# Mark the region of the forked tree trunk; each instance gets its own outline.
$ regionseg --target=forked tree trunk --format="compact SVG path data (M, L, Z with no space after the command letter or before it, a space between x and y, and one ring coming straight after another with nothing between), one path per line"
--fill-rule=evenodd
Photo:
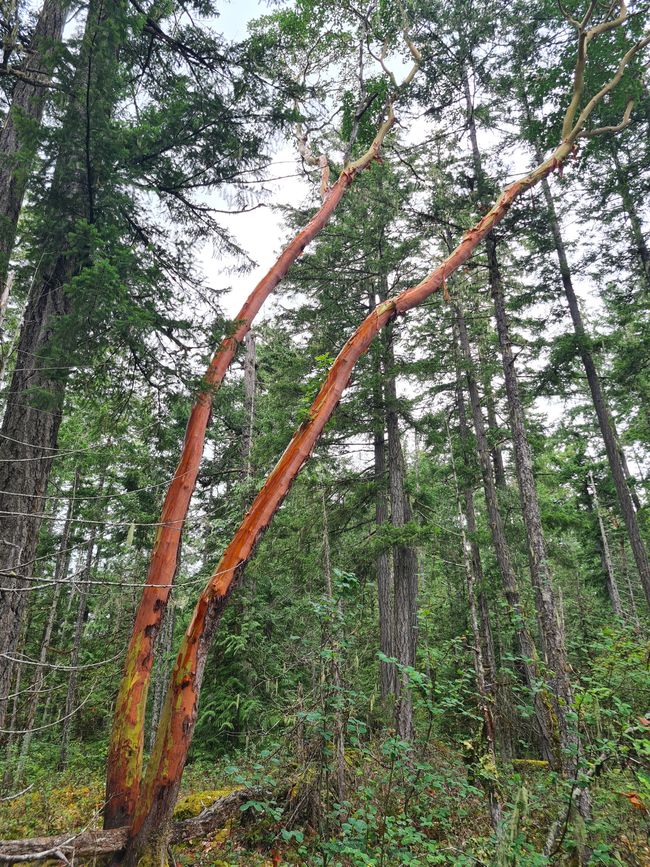
M198 475L213 398L254 319L269 295L286 275L297 258L328 222L349 187L357 176L377 159L384 139L394 122L392 109L367 152L358 160L348 165L325 196L324 202L314 217L292 240L269 271L252 291L236 318L234 333L224 339L212 359L204 378L204 386L193 406L188 422L179 463L165 498L142 597L136 614L115 709L107 766L106 803L104 811L104 828L113 828L129 824L134 814L140 783L144 737L144 718L156 637L162 622L177 568L184 524Z
M36 149L37 136L33 133L40 126L48 93L48 87L55 59L60 46L69 0L45 0L42 7L28 50L26 64L16 71L17 78L13 91L10 109L0 133L0 296L6 305L8 290L8 272L10 257L13 249L19 217Z
M176 659L154 748L140 792L125 854L127 865L136 865L142 852L164 858L173 810L193 733L206 658L216 628L227 602L260 538L269 525L339 402L357 361L369 348L374 338L389 321L417 306L445 285L447 277L468 260L484 238L503 218L518 197L564 162L574 144L569 135L547 160L525 177L507 187L490 210L466 235L446 260L420 283L381 303L369 314L342 348L310 410L309 418L298 429L280 460L262 487L197 603Z

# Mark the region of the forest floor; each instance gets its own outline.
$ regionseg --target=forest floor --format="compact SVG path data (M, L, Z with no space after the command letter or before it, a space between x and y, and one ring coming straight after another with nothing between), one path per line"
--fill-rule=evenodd
M206 837L174 848L177 865L250 865L254 867L288 864L395 867L431 864L468 865L527 865L578 863L577 851L587 845L591 851L590 864L614 864L647 867L650 863L650 819L644 802L635 791L633 777L625 770L610 769L596 777L592 787L593 819L587 830L578 822L569 823L561 837L560 849L550 860L541 854L548 828L566 801L567 791L540 762L521 765L517 772L500 770L495 780L505 815L498 840L491 831L485 779L468 765L465 757L442 743L431 743L425 756L405 762L384 743L346 757L346 809L341 812L331 792L334 780L327 767L308 762L301 767L284 765L269 751L237 764L194 762L187 769L175 816L180 819L195 815L220 796L248 785L283 786L290 780L289 799L248 802L240 819ZM13 839L100 827L103 792L102 773L76 766L64 774L46 776L20 797L0 803L0 838Z

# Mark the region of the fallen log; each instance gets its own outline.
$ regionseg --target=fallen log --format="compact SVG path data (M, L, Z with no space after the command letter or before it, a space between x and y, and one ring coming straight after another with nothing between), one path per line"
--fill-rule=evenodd
M124 848L127 841L128 827L107 830L92 830L46 837L40 837L18 840L0 841L0 864L5 865L37 861L57 860L63 863L78 862L79 858L107 855L118 852ZM212 804L201 811L198 816L178 821L173 824L171 842L178 843L205 836L222 827L226 822L239 814L243 805L248 801L268 797L269 793L260 789L241 789L219 798Z

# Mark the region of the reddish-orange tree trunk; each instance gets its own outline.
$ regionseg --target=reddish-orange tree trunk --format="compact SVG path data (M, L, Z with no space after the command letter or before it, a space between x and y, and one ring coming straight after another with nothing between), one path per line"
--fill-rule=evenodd
M377 158L384 139L394 122L394 112L390 109L369 150L361 158L345 167L332 189L326 190L321 208L284 250L274 265L253 290L237 316L234 333L223 340L211 361L204 379L204 386L191 411L180 460L165 498L143 593L136 615L126 658L124 672L117 698L107 764L107 783L104 827L108 829L130 824L139 791L144 740L144 719L153 658L154 643L164 616L179 558L183 526L197 479L214 394L264 302L305 248L326 225L355 177Z
M135 864L142 850L169 825L194 727L205 662L214 631L225 605L257 543L278 509L336 407L358 360L367 350L375 336L393 318L420 304L434 292L445 286L445 279L468 259L487 234L504 216L515 199L523 192L551 172L570 152L572 145L565 141L551 157L525 178L509 186L502 194L495 205L465 237L444 263L417 285L380 304L370 313L341 350L311 408L309 419L302 424L257 496L198 601L180 648L170 683L156 741L137 804L126 855L127 864Z

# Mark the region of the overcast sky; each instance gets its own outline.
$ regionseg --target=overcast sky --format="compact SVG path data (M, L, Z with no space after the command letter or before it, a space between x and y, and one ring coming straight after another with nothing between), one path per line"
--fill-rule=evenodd
M230 288L229 293L221 297L221 305L228 316L235 317L253 287L272 265L287 239L287 232L277 211L271 206L298 205L308 198L310 187L302 175L295 148L287 142L278 142L272 152L274 163L268 175L273 177L282 176L281 180L264 184L264 190L269 192L263 199L269 206L262 207L248 213L218 216L219 222L231 232L242 247L257 264L255 269L243 275L232 272L233 260L223 260L208 244L201 252L200 260L210 285L218 290ZM240 39L246 37L248 21L269 12L268 4L256 0L235 0L219 4L222 11L215 26L229 39ZM235 206L219 195L215 195L208 200L213 207L227 209ZM261 315L261 319L272 308L268 301Z

